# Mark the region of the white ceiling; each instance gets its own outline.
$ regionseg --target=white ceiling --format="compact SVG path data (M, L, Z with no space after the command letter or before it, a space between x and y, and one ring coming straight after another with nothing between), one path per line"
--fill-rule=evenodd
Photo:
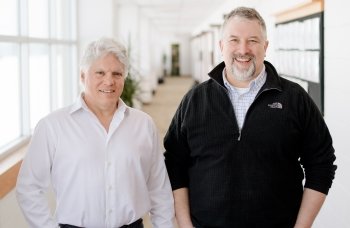
M139 7L141 15L142 14L150 19L152 24L157 27L158 30L165 32L176 34L190 34L197 27L208 17L222 4L226 1L224 0L119 0L118 3L129 4L134 4L136 3Z

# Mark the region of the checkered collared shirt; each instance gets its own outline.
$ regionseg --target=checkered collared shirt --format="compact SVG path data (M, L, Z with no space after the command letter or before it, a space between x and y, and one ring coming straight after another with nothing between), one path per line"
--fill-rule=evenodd
M225 68L223 71L222 75L225 87L228 89L230 99L235 112L236 118L239 128L240 129L242 129L244 122L245 117L248 110L250 106L253 102L258 92L266 81L266 75L265 66L263 66L263 68L260 74L255 79L250 82L249 87L245 88L238 88L231 85L227 80L225 73Z

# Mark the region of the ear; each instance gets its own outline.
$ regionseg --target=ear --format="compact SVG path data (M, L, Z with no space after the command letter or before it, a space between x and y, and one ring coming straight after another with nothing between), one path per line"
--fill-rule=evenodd
M81 71L80 74L80 80L83 85L85 82L85 75L84 71Z
M268 48L269 42L270 41L266 40L264 45L265 53L267 49Z
M223 51L223 41L221 38L219 42L219 46L222 54Z

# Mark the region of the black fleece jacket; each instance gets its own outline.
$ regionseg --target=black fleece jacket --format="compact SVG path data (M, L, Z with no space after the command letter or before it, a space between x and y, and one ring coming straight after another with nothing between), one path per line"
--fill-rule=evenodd
M330 134L322 116L317 107L307 93L299 85L278 76L276 70L269 62L265 61L267 79L248 111L241 131L239 130L232 105L222 79L222 74L225 64L221 63L208 74L212 78L196 86L186 94L178 108L164 140L165 151L165 160L173 190L185 187L189 189L190 208L193 225L198 227L285 228L294 226L300 205L303 192L303 181L305 172L305 187L327 194L334 178L336 167L334 163L335 157Z

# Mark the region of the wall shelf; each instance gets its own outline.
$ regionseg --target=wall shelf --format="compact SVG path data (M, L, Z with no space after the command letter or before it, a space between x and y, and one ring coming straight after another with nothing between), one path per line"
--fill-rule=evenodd
M276 46L276 67L281 76L296 82L302 86L310 95L323 115L324 111L324 56L323 5L323 1L312 1L297 8L286 11L282 13L276 14L276 35L275 40Z

